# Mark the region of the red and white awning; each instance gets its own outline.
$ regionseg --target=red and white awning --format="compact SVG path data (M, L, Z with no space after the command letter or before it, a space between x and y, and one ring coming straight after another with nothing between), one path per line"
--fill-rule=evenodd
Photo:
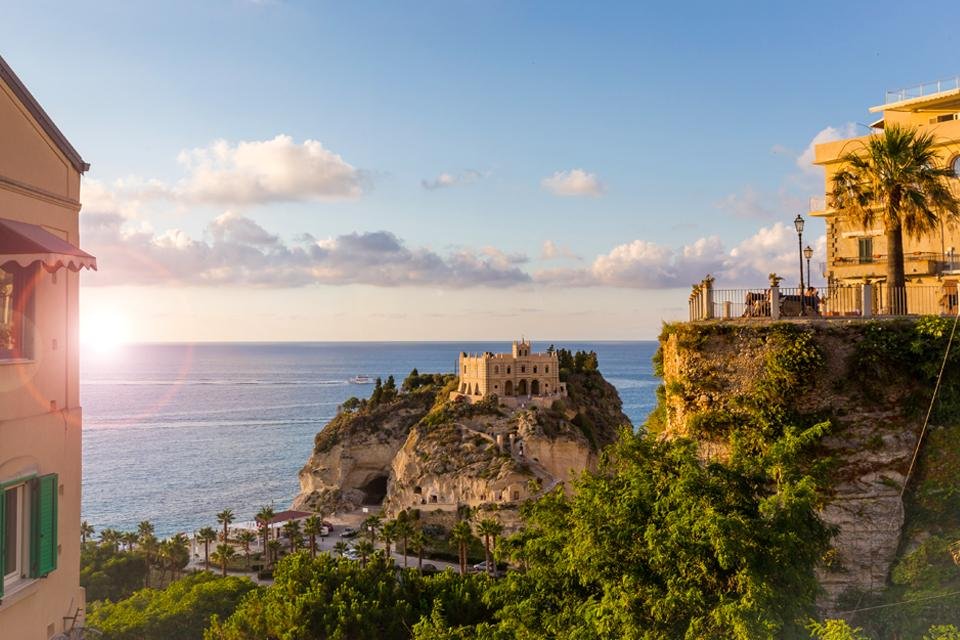
M24 268L40 262L50 273L64 267L75 272L83 268L97 270L96 258L37 225L0 218L0 267L12 262Z

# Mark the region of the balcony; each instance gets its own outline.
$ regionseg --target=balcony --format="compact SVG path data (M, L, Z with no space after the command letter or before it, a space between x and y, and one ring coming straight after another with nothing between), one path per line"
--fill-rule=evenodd
M890 91L886 91L884 103L886 105L921 98L927 98L941 93L957 91L960 87L960 75L956 77L924 83L905 88Z
M904 267L905 275L912 276L951 274L960 274L960 254L943 254L931 252L913 252L904 254ZM849 278L879 277L886 275L886 254L875 254L870 256L837 257L832 261L833 275L839 279Z

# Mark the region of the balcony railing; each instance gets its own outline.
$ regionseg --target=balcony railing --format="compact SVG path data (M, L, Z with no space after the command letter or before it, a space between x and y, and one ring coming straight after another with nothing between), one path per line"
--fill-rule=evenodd
M892 91L885 92L885 104L893 103L915 98L923 97L947 91L960 89L960 75L956 77L924 83L917 85Z
M921 252L904 253L904 262L906 270L910 275L950 273L960 270L960 254L954 253ZM882 270L887 259L887 254L873 254L868 256L864 255L835 257L832 262L833 267L848 267L860 265L876 265L878 269ZM917 270L916 263L927 263L922 270Z
M718 319L731 319L832 318L926 315L955 315L958 310L958 296L956 283L946 283L938 285L908 285L904 287L893 287L881 284L849 285L835 285L822 289L808 288L802 295L800 289L790 289L777 287L742 289L713 289L712 280L707 279L694 287L689 300L691 321Z

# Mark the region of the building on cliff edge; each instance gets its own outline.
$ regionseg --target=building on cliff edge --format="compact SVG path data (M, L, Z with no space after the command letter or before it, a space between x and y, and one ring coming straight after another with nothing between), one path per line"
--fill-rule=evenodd
M558 398L566 396L566 385L560 381L558 354L552 351L537 353L532 351L532 343L523 339L513 342L511 353L495 353L471 354L462 351L458 360L459 385L457 391L451 394L451 399L464 398L471 402L476 402L490 396L497 396L500 402L509 406L548 405Z
M79 249L80 175L89 168L7 64L0 58L0 301L0 638L15 640L44 640L81 623L86 599L79 580L81 543L81 412L79 391L78 322L79 269L97 267L95 258Z

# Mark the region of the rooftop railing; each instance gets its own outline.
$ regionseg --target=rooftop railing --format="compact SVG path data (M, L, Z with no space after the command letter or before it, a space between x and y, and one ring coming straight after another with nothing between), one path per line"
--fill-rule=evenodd
M689 299L690 321L744 319L745 320L794 318L823 319L859 317L931 315L955 315L958 310L957 284L923 285L909 284L903 287L895 287L879 284L834 285L821 289L810 287L803 291L795 288L782 288L776 285L765 288L737 289L714 289L712 278L708 278L694 286Z
M938 93L960 89L960 76L956 76L951 78L929 82L901 89L886 92L884 104L888 104L902 101L910 99L934 95Z

